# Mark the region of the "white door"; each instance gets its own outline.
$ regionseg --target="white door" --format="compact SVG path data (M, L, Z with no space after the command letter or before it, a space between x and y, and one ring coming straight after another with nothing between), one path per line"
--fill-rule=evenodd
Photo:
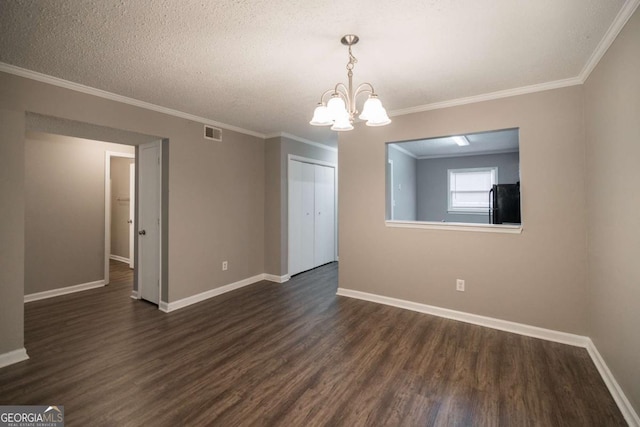
M160 141L139 145L139 160L140 164L139 175L139 192L138 196L139 204L137 235L138 241L138 263L137 267L138 277L138 287L140 298L141 298L159 305L160 281L160 240L161 172L161 145Z
M130 200L129 209L129 268L134 269L134 254L135 230L136 230L135 225L135 163L130 163L130 174L129 197Z
M314 267L314 167L310 164L291 160L289 164L289 233L289 266L288 271L291 276Z
M302 163L295 161L289 161L289 179L288 192L289 196L288 219L289 224L288 241L289 264L288 268L288 272L291 276L302 271L301 266L302 241L301 237L302 219Z
M315 209L314 255L314 267L335 261L335 209L334 176L334 169L330 167L318 165L314 165L315 171L315 201L314 205Z
M293 275L335 260L335 179L334 168L290 160L289 165L289 248L289 275Z
M300 271L305 271L315 267L314 250L315 228L314 224L315 184L315 173L313 164L306 163L302 163L302 196L301 241L302 241Z

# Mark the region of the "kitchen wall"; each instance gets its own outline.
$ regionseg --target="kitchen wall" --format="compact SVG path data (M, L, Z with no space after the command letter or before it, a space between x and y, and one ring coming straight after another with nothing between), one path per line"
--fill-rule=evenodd
M640 414L640 365L637 358L640 353L640 271L638 260L640 252L640 161L640 10L636 11L585 83L585 114L587 169L586 179L588 223L588 279L589 335L636 411Z
M500 154L428 159L417 160L417 217L418 221L437 221L475 223L489 223L489 214L448 214L448 169L454 169L484 167L498 167L498 183L503 184L519 182L519 153L505 153Z
M118 157L111 157L111 254L122 258L129 259L129 231L130 207L133 202L130 195L130 165L134 163L134 159Z
M388 145L388 149L387 158L393 162L393 200L396 202L393 210L393 220L415 221L417 218L417 160L401 151L396 148L395 145ZM386 218L391 219L390 205L391 201L387 200ZM387 176L387 186L390 187L391 183L389 171ZM391 166L387 163L386 167L390 170ZM388 192L386 197L390 198L390 192Z
M339 240L340 258L339 287L345 288L578 334L587 334L586 272L585 155L583 125L583 87L574 86L565 88L395 117L389 126L374 128L358 125L354 131L339 134L340 157L339 216L341 230ZM522 182L522 214L524 227L521 234L394 228L385 226L385 142L400 141L479 132L507 128L520 128L520 163ZM454 286L457 278L466 279L466 292L457 292Z
M104 187L105 151L134 154L134 147L35 132L26 132L24 145L25 155L25 295L96 281L104 279Z

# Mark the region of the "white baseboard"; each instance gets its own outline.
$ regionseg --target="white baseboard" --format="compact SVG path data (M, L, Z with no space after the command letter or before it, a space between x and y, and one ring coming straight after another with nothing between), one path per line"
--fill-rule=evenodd
M607 387L622 413L626 421L630 427L640 427L640 418L637 414L603 359L591 339L589 339L586 348Z
M25 348L20 349L11 351L0 355L0 368L14 364L29 359L28 355Z
M24 296L24 302L26 303L30 302L54 297L68 294L83 291L100 287L105 286L105 280L97 280L99 281L90 282L46 291L30 294Z
M130 260L131 259L116 255L111 254L109 258L112 260L118 261L121 262L128 264L130 263Z
M291 277L287 274L282 276L273 275L264 273L266 274L262 275L264 276L264 280L265 280L277 283L283 283L287 282L290 278Z
M138 291L134 290L132 290L130 297L133 299L137 300L141 298L140 297Z
M170 304L162 301L160 301L159 306L158 305L159 310L164 312L167 313L171 311L178 309L176 308L170 309L169 305ZM181 308L183 307L179 307L177 308Z
M640 427L640 419L592 341L589 337L562 332L504 320L477 315L399 299L342 288L338 288L337 295L363 300L428 314L473 324L522 335L585 348L588 352L611 394L630 427Z
M160 302L159 309L168 313L205 300L258 282L265 280L265 275L264 273L245 279L198 294L169 303Z
M547 329L528 325L449 309L373 294L342 288L338 288L337 295L349 297L401 308L455 320L528 336L580 347L586 347L589 338L584 336Z

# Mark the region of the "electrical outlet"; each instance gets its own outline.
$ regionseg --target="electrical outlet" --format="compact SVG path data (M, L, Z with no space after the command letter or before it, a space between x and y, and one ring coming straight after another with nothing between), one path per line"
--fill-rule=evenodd
M456 290L464 292L465 290L465 281L461 279L457 279L456 282Z
M224 271L228 270L228 261L223 261L222 264L222 270Z

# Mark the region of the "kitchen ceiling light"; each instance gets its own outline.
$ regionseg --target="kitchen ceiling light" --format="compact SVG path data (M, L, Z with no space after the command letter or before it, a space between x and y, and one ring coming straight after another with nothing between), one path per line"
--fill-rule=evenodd
M453 136L452 138L457 145L460 146L468 146L469 144L469 142L465 135L461 136Z
M348 86L342 83L336 84L335 88L325 91L322 95L319 103L315 110L310 124L316 126L332 126L331 129L337 131L345 131L352 130L354 118L357 114L356 99L360 94L369 94L368 98L365 102L359 118L366 121L366 126L383 126L391 123L387 113L370 83L362 83L354 91L352 82L354 65L358 60L353 56L351 47L359 41L358 35L348 34L341 39L342 44L348 46L349 54L349 61L347 65ZM330 94L330 100L325 104L324 98Z

